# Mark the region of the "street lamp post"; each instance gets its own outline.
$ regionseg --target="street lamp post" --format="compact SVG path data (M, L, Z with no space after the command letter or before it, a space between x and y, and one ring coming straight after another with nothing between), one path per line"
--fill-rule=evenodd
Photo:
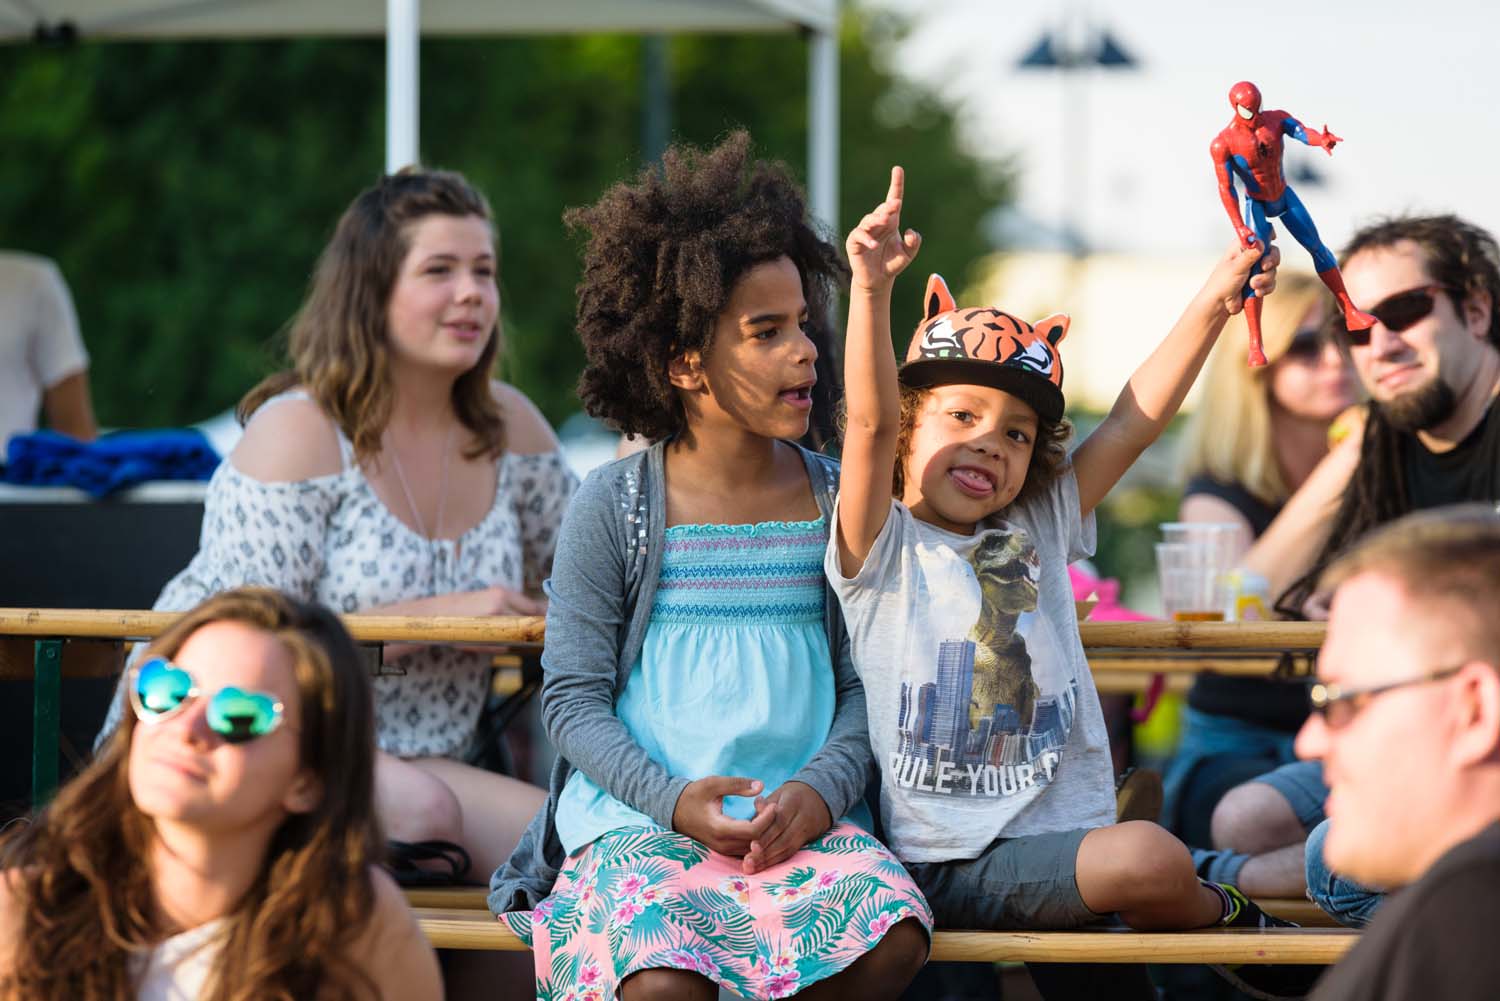
M1063 75L1062 149L1064 160L1063 236L1070 254L1081 257L1087 249L1085 230L1088 162L1087 135L1088 130L1086 85L1079 72L1098 67L1113 70L1136 69L1140 64L1106 28L1084 30L1081 41L1069 39L1066 32L1047 30L1017 62L1017 68L1024 70L1060 70Z

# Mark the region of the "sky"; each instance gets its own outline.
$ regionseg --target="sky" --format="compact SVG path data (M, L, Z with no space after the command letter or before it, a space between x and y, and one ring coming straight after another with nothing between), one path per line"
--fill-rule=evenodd
M1007 245L1057 245L1067 206L1091 249L1174 253L1222 250L1233 234L1217 192L1208 146L1231 118L1228 89L1245 78L1260 86L1266 108L1285 109L1316 129L1327 125L1344 140L1332 154L1288 140L1284 159L1288 174L1308 164L1325 183L1292 182L1328 244L1335 249L1360 225L1377 216L1402 211L1454 211L1493 231L1500 231L1500 186L1495 180L1500 119L1492 105L1500 92L1500 6L1469 0L1429 0L1421 4L1386 0L1304 0L1299 4L1236 4L1198 0L1051 2L1043 0L866 0L910 16L913 30L896 55L896 69L929 85L959 109L975 152L1012 157L1021 174L1016 211L1003 223ZM1106 29L1139 63L1135 70L1019 70L1015 64L1048 29L1074 40ZM1264 13L1258 31L1246 22L1256 10L1297 10L1272 26ZM1301 250L1283 233L1284 261L1294 263Z

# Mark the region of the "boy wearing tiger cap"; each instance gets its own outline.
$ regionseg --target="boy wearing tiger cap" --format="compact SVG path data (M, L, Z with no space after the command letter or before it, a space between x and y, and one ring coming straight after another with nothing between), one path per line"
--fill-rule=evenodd
M1235 248L1225 255L1166 338L1133 375L1106 420L1069 458L1059 346L1068 331L1068 316L1054 315L1033 326L995 308L958 309L940 277L930 278L922 323L899 373L890 346L890 287L918 252L920 236L899 226L904 174L894 167L888 198L855 228L845 243L853 274L845 359L846 427L839 499L825 567L841 602L866 694L872 745L882 773L881 806L886 838L928 896L940 926L991 928L1068 928L1115 912L1136 929L1180 929L1222 924L1270 923L1238 890L1199 882L1186 848L1160 826L1140 821L1115 824L1112 771L1103 719L1078 632L1066 565L1093 552L1096 504L1172 419L1229 315L1242 305L1236 293L1248 278L1259 295L1273 289L1277 251L1268 254L1265 274L1249 278L1260 251Z

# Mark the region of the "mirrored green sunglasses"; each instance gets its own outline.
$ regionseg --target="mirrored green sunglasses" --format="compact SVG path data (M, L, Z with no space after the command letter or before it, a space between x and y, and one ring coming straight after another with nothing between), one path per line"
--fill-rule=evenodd
M242 743L273 733L284 719L284 704L273 695L230 686L221 689L208 698L205 715L209 727L228 743ZM128 690L132 707L138 720L147 724L157 723L176 715L191 699L203 696L189 671L161 657L152 657L136 668Z

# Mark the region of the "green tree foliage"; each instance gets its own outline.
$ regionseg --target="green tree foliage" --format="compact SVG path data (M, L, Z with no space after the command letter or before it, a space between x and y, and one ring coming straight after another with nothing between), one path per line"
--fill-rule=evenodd
M280 364L282 330L302 297L315 256L351 196L378 176L384 151L384 47L379 41L296 40L271 42L112 44L0 48L0 245L57 258L73 290L89 350L97 409L105 425L138 427L190 423L230 407L257 378ZM642 40L622 35L430 41L422 43L423 160L464 172L489 195L499 221L508 377L523 387L555 422L577 409L572 391L582 356L571 330L579 245L561 226L561 213L640 169ZM894 77L878 58L892 39L891 27L848 16L842 43L841 225L846 226L882 198L889 164L903 162L909 173L907 220L926 236L921 275L935 269L960 284L983 251L980 218L1009 194L1004 165L982 165L957 149L953 118L934 98ZM673 138L706 144L737 125L749 128L763 154L784 159L801 175L806 159L807 44L796 35L677 37L670 44ZM898 286L896 329L901 343L919 316L921 274Z

